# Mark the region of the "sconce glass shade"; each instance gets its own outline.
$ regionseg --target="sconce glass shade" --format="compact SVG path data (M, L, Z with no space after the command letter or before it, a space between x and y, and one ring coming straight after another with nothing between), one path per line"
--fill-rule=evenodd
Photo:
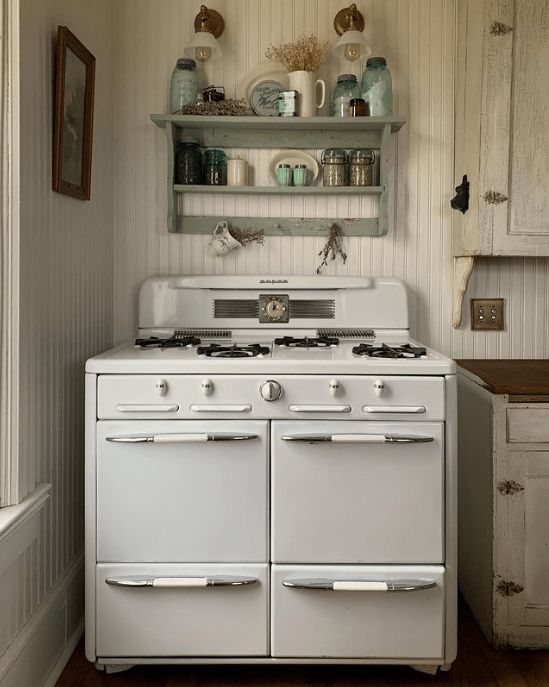
M344 32L333 47L332 51L337 57L346 59L350 61L354 61L359 59L368 57L373 52L362 32L355 30L350 30Z
M206 61L211 58L216 59L221 57L223 53L216 38L210 32L204 31L197 31L193 35L189 44L184 50L185 55L202 62Z

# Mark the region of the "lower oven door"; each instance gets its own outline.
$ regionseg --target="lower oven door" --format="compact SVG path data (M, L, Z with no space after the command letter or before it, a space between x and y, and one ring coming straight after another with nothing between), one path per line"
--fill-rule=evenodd
M98 657L205 656L265 656L268 652L268 614L269 582L267 565L196 564L190 565L158 564L103 564L96 567L97 614L96 639Z
M444 441L444 424L435 422L409 422L403 425L357 421L297 422L274 421L272 431L272 561L278 563L442 563L444 559L443 531Z
M273 565L272 572L271 648L273 657L308 657L393 659L432 659L434 663L442 661L444 650L444 569L439 566L297 566Z
M97 425L97 553L99 562L265 562L268 558L268 495L267 491L268 455L267 421L158 421L100 421Z

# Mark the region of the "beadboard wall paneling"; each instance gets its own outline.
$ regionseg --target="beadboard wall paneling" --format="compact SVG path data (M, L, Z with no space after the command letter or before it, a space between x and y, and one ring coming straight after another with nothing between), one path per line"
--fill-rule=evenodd
M346 240L347 264L329 264L329 273L393 276L403 279L409 287L412 335L453 357L546 357L549 351L548 311L549 262L545 259L481 260L470 282L465 301L474 296L506 297L506 331L499 333L470 332L467 314L459 331L451 329L452 275L450 199L453 195L453 111L455 20L455 0L358 0L357 5L366 17L366 34L375 54L386 55L394 78L395 112L408 118L408 122L393 139L397 163L392 176L393 192L390 201L391 229L384 238L350 238ZM252 245L221 259L209 256L206 235L168 235L166 228L166 155L164 134L148 121L149 113L166 111L168 83L173 64L190 38L192 22L200 3L163 0L160 11L156 0L118 0L114 8L117 31L114 68L115 182L114 224L115 228L115 341L122 341L134 335L135 297L139 284L149 276L172 273L203 274L315 274L322 237L267 237L263 246ZM334 43L333 16L345 4L339 0L212 0L211 5L225 16L226 30L220 40L225 53L222 60L206 64L206 82L225 85L229 97L238 93L239 80L262 60L266 47L310 31ZM239 214L275 215L284 203L291 213L315 208L321 217L357 212L351 199L218 198L215 207L220 216L236 207ZM360 73L362 65L332 62L319 73L331 82L339 71ZM260 152L258 164L264 165L270 154ZM197 198L192 211L199 211L204 200Z
M17 635L49 591L83 549L83 461L84 360L112 344L112 274L113 270L112 211L112 58L113 32L110 0L94 0L93 4L68 0L21 0L21 199L20 446L21 469L27 471L27 482L52 482L51 498L41 517L39 538L2 577L0 601L0 656ZM96 57L96 77L92 188L92 201L83 201L51 192L52 131L54 54L58 23L68 26Z

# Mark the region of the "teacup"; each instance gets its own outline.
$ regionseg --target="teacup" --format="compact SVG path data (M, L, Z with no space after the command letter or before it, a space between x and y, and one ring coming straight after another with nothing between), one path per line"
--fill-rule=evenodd
M232 250L243 245L239 242L230 234L228 224L226 221L220 221L214 229L212 238L209 243L210 250L215 255L220 257L228 254Z

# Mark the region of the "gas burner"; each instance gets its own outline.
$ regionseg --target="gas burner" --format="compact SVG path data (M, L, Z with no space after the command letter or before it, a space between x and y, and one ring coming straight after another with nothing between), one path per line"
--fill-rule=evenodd
M214 343L207 346L199 346L197 350L197 355L204 355L208 357L225 358L250 358L259 356L270 353L270 348L256 344L242 345L238 344L228 345L222 345Z
M294 348L314 348L316 347L321 348L335 346L339 345L339 339L334 337L322 336L309 338L308 336L302 337L285 336L281 338L275 338L274 343L279 346L284 346Z
M135 340L135 348L171 348L190 347L198 345L201 343L201 339L193 336L181 336L175 335L171 337L162 339L158 337L139 338Z
M419 358L426 355L427 351L424 347L413 346L406 344L394 346L390 346L386 344L382 344L378 347L370 344L362 343L357 346L353 347L352 352L358 356L382 358Z

